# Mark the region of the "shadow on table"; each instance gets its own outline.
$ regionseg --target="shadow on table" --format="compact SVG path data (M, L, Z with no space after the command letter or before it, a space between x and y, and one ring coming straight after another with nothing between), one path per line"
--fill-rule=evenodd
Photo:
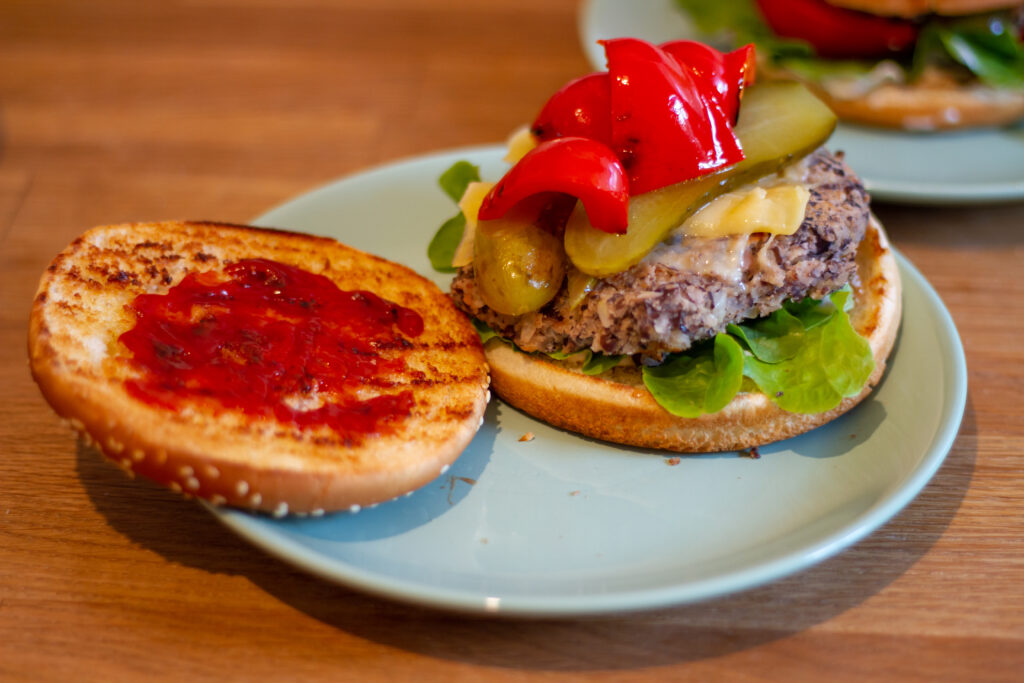
M932 481L895 519L858 544L812 568L769 585L708 602L649 612L577 619L538 620L465 617L377 599L316 579L254 549L217 523L199 505L183 505L180 497L146 481L131 481L91 449L80 447L77 471L92 501L113 527L134 542L174 562L211 572L242 575L283 603L343 632L380 644L434 658L507 669L573 671L639 669L725 655L777 640L830 620L875 595L907 571L933 546L953 519L970 484L976 456L973 439L961 437ZM976 421L972 403L968 400L960 434L975 435ZM335 652L325 647L322 658L343 667L351 651L341 646Z

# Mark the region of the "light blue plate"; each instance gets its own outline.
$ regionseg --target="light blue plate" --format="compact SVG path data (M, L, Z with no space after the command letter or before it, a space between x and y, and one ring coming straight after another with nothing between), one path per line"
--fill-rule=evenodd
M1024 127L933 134L911 133L840 124L828 143L829 149L845 151L848 163L856 172L875 200L922 204L970 204L1024 199ZM679 39L694 39L697 31L672 0L590 0L582 4L578 22L581 44L590 62L598 69L605 69L605 55L598 39L626 36L640 38L657 43Z
M902 257L905 320L889 372L880 388L853 412L804 436L763 448L757 460L732 453L671 458L663 453L616 447L548 427L494 399L479 434L449 472L408 497L354 514L282 520L236 511L210 508L226 525L261 548L321 577L389 598L465 612L511 615L578 615L651 608L706 599L772 581L821 561L875 530L910 501L937 470L956 435L965 404L966 372L962 348L952 321L933 289ZM501 174L503 147L483 147L453 151L393 164L331 184L268 212L257 223L335 237L351 245L406 264L446 287L448 278L431 272L424 250L437 226L456 211L434 181L457 158L480 163L485 178Z

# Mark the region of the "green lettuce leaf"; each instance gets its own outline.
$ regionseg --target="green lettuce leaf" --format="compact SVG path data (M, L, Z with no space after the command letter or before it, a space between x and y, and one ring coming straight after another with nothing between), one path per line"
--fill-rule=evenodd
M643 382L657 402L672 414L683 417L694 418L706 413L714 413L725 407L739 391L743 380L744 355L738 342L728 334L723 333L716 336L713 342L704 344L689 353L675 355L662 365L642 368Z
M461 159L443 172L438 181L441 188L454 202L458 203L461 199L470 183L480 181L479 168L467 161Z
M427 252L432 267L439 272L454 272L458 270L451 265L456 250L462 239L466 224L464 216L461 211L441 225L428 245ZM439 184L443 191L456 203L460 201L469 183L480 181L479 168L464 160L456 162L439 177Z
M475 318L471 318L471 322L476 330L481 339L481 343L485 343L493 338L497 338L502 339L496 332L485 323Z
M428 245L427 254L433 268L439 272L454 272L458 270L452 266L455 252L462 239L466 224L464 215L460 212L442 224Z
M819 413L832 409L845 397L856 395L863 387L875 366L869 343L854 330L844 309L849 295L848 290L831 294L832 313L825 322L805 331L804 342L795 356L778 362L765 362L752 352L744 356L744 374L752 379L761 391L783 409L796 413Z
M585 361L580 371L586 375L598 375L618 365L624 357L621 355L609 355L598 353L594 353L587 349L589 356Z
M580 371L586 375L598 375L614 367L620 363L624 356L620 355L609 355L593 352L589 349L584 349L568 353L564 352L554 352L546 355L555 360L565 360L575 355L584 354L584 359Z
M775 363L792 358L798 353L804 342L805 327L802 321L784 308L766 317L739 324L730 324L727 328L729 333L743 340L752 353L760 360L770 363Z
M982 81L994 87L1013 89L1024 89L1024 44L1016 40L1012 25L998 33L993 32L991 24L981 29L970 24L958 27L955 25L937 30L938 37L946 51L954 60L968 69Z

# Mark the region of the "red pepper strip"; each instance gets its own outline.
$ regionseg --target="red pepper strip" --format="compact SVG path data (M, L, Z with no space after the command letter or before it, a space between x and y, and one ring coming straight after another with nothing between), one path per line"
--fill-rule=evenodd
M738 116L739 104L743 89L754 82L756 65L754 45L747 45L729 53L724 54L705 44L693 41L681 40L663 43L660 48L673 57L683 68L687 68L699 79L711 84L717 92L720 104L726 115L734 122Z
M603 41L608 59L612 121L612 144L629 176L631 194L639 194L700 176L743 159L743 152L731 127L731 117L724 112L714 85L696 78L689 69L682 68L674 58L658 47L637 39L623 38Z
M611 145L611 112L608 75L605 71L584 76L569 82L552 96L535 119L531 127L531 132L541 141L564 136L577 136L597 140Z
M629 183L622 165L608 146L598 141L580 137L563 137L543 142L529 152L512 167L484 199L478 214L479 220L492 220L502 217L519 202L533 195L544 192L562 192L576 197L582 202L592 226L606 232L622 234L626 232L628 220Z
M882 57L911 48L916 40L919 28L912 20L884 17L833 6L821 0L757 0L757 4L764 18L774 32L783 37L799 39L811 44L817 55L827 58L869 58Z

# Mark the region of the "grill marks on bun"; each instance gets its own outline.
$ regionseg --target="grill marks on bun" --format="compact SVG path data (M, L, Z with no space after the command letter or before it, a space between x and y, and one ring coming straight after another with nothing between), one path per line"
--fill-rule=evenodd
M480 426L488 397L488 372L476 332L438 288L409 269L321 237L218 223L168 222L105 226L88 231L58 256L43 275L30 319L29 349L31 369L46 399L71 426L126 471L150 478L184 494L213 502L281 514L356 509L398 497L434 479L456 459ZM403 370L357 388L362 397L401 390L413 394L411 413L380 432L353 439L327 427L302 428L232 410L210 410L202 403L183 403L176 411L136 399L125 390L125 381L140 373L117 337L136 323L130 304L139 294L165 293L189 272L222 271L224 265L253 257L269 259L328 277L343 291L366 290L421 315L424 332L380 353L401 357Z

